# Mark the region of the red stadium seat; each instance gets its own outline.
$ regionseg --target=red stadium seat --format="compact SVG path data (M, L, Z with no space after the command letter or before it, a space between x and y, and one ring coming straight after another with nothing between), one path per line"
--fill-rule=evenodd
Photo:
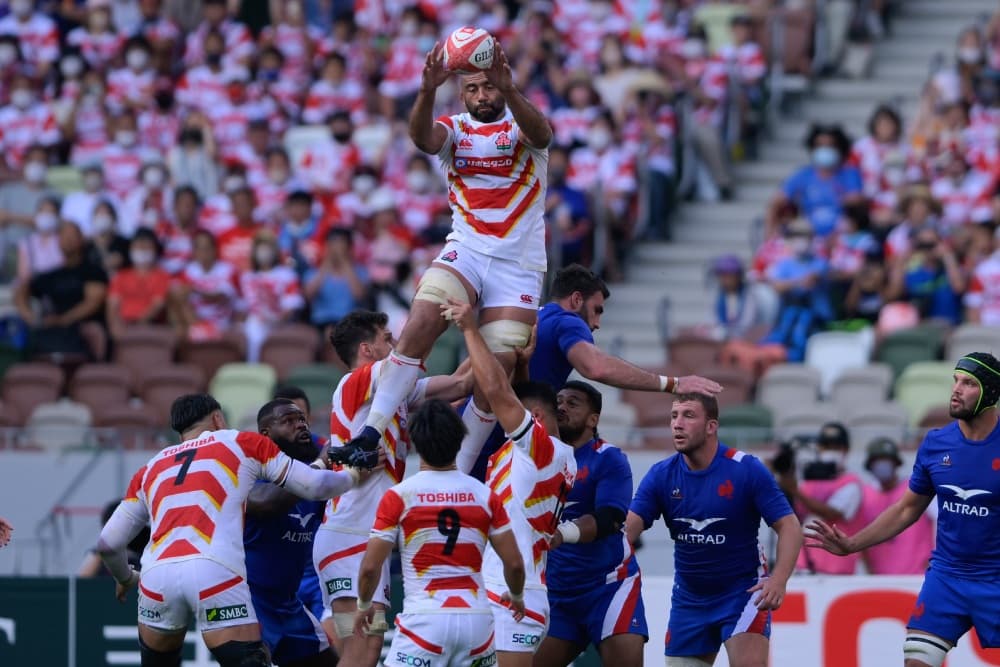
M65 377L60 367L53 364L41 362L18 363L10 367L4 376L1 392L3 402L12 409L11 416L19 420L19 425L23 425L25 420L31 415L37 406L56 401L60 396Z
M146 370L161 367L173 362L177 338L173 329L166 326L135 325L126 328L122 334L114 341L113 347L114 351L113 358L115 362L128 368L132 375L133 388L137 390Z
M275 369L279 381L283 381L292 369L298 366L310 364L316 361L319 344L319 334L314 326L302 324L284 324L271 331L263 345L260 356L261 363L268 364Z
M125 365L109 363L110 364L86 364L77 369L70 382L69 393L72 400L88 405L96 419L107 410L113 410L128 403L131 393L131 373Z

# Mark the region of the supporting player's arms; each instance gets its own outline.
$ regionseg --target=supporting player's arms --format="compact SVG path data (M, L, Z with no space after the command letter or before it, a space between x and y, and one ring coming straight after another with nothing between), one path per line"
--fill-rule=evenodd
M571 543L589 543L620 531L626 520L625 512L617 507L597 507L594 513L581 516L567 523L573 523L579 532L579 536ZM563 543L569 541L564 538L565 529L561 526L550 541L550 549L554 549Z
M449 78L450 73L444 69L442 44L438 43L426 58L421 84L409 118L409 134L416 147L425 153L436 155L444 145L448 137L448 130L434 120L433 109L437 88Z
M148 523L145 518L132 511L121 502L103 528L98 539L96 550L113 578L120 584L125 585L137 578L136 574L128 562L126 547Z
M573 367L587 379L623 389L646 391L663 391L663 377L640 368L618 357L608 354L592 343L581 340L570 348L567 357ZM699 393L716 394L722 390L721 385L709 379L698 376L691 375L678 378L677 386L673 388L673 393Z
M857 552L886 541L894 537L918 520L925 511L932 500L932 496L924 496L907 489L899 500L884 511L871 523L853 536L848 536L834 525L828 525L820 520L815 520L806 525L805 544L806 548L822 548L836 555L845 555Z
M425 391L424 399L441 399L449 403L466 397L472 393L474 380L470 360L466 360L450 375L439 375L428 378Z
M493 533L489 539L494 550L501 560L504 567L504 577L508 590L511 607L514 612L516 621L523 619L524 609L523 594L524 596L525 569L522 557L512 530L506 530L499 533Z
M342 471L317 470L299 461L292 460L281 485L297 497L312 500L326 500L339 495L349 490L355 486L364 478L362 473L351 468L346 468Z
M393 542L373 536L369 541L359 571L357 585L358 596L357 600L358 610L355 616L354 631L356 636L363 637L369 625L373 619L374 611L372 600L380 577L383 564L390 555L393 548Z
M770 576L762 580L752 587L748 592L760 592L753 600L758 608L764 610L773 610L779 608L784 599L787 582L793 572L803 541L802 529L799 521L794 514L789 514L774 522L771 527L778 535L775 565Z
M443 311L450 310L452 318L456 325L463 332L476 383L483 391L493 412L504 431L509 434L514 433L525 422L525 408L516 396L510 384L507 374L500 363L489 349L478 328L476 317L471 305L449 299L451 305L442 307Z

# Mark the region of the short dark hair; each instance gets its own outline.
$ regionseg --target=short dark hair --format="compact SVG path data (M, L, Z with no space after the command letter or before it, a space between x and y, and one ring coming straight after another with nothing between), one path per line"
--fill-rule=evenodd
M221 406L214 397L206 393L184 394L173 401L170 412L171 429L181 435L198 423L216 411L221 410Z
M719 408L717 399L713 396L706 394L690 392L677 394L674 398L674 403L689 402L697 402L701 404L706 414L707 419L719 421Z
M573 263L559 270L555 276L551 288L551 295L553 299L563 299L576 292L580 292L585 300L598 292L602 293L605 299L609 298L610 292L604 281L595 273L583 266Z
M582 381L572 380L565 383L563 389L575 390L584 394L587 398L588 403L592 412L600 415L602 410L603 402L601 393L592 385Z
M547 383L534 381L528 381L514 385L513 389L518 399L523 403L531 402L537 404L544 409L550 412L552 416L556 415L558 410L557 405L557 394L551 385Z
M313 202L313 198L310 192L302 190L295 190L286 196L286 203L290 204L295 203L299 203L311 206Z
M411 441L420 457L429 465L436 467L445 467L454 462L460 449L462 441L467 432L462 419L448 403L440 399L432 399L423 403L415 413L409 417L407 427Z
M311 413L311 403L306 393L301 387L294 385L280 385L274 392L273 399L287 399L293 402L297 400L303 400L307 408Z
M274 398L261 407L257 414L257 425L258 431L266 427L274 419L274 415L278 407L290 405L294 405L294 402L288 398Z
M363 342L371 342L379 328L385 328L388 324L388 317L386 313L363 310L358 310L350 313L336 324L330 335L330 342L342 361L349 366L353 365L357 358L358 346Z

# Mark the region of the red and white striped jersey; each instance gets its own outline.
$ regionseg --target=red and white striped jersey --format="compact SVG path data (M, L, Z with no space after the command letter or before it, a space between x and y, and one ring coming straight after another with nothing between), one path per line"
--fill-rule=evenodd
M445 209L444 201L439 193L429 193L423 194L415 193L408 190L404 190L398 194L398 209L401 220L409 230L418 234L431 225L435 217Z
M552 114L551 119L555 134L555 143L561 146L569 146L575 141L585 143L587 139L587 133L599 113L599 107L586 107L581 109L570 107L565 107L555 110Z
M94 34L84 27L77 27L69 32L66 39L68 45L78 48L84 58L91 67L98 68L103 68L118 55L124 43L124 37L109 30L98 34Z
M25 61L37 66L43 63L52 63L59 59L59 36L56 23L49 17L39 12L35 12L25 21L18 20L13 14L9 14L0 20L0 35L12 35L18 38L20 50Z
M767 63L761 47L752 41L741 45L726 44L719 48L717 54L719 58L732 65L738 80L740 84L747 86L757 85L766 73L767 69Z
M197 261L191 261L178 277L181 282L192 289L189 302L196 317L199 322L212 324L220 331L226 330L232 321L235 309L234 304L238 297L236 272L232 266L224 262L218 261L207 271ZM210 301L202 294L222 294L228 297L225 301Z
M143 108L151 106L155 87L155 70L147 69L137 72L130 68L126 67L110 71L108 75L108 88L107 105L115 112L122 110L129 102Z
M168 112L164 113L154 110L145 110L139 113L137 120L140 144L166 155L170 149L176 145L181 126L180 119L176 114Z
M276 25L267 26L261 31L260 38L262 42L270 42L281 52L285 59L282 74L301 81L303 77L308 77L311 64L309 59L314 44L320 41L323 37L322 31L312 26L296 27L283 22Z
M232 203L230 197L224 193L217 193L206 199L199 213L198 222L200 227L208 231L218 238L236 225L236 219L232 212Z
M61 136L55 118L49 105L44 103L38 103L23 111L11 105L0 108L0 143L6 163L13 168L18 168L28 147L34 144L50 146L56 143Z
M975 269L967 292L964 298L964 303L966 307L979 310L979 320L982 325L991 326L1000 326L1000 252L994 252L991 256L982 261Z
M427 379L421 379L401 405L384 432L380 443L388 458L383 471L373 475L356 487L328 501L321 529L367 536L374 519L379 500L388 489L403 479L409 446L405 425L410 407L420 401L426 389ZM383 367L393 361L384 359L354 369L342 378L333 394L330 427L330 446L338 447L349 441L353 435L360 432L369 414L372 399L377 389Z
M335 112L345 111L350 113L356 123L363 117L365 109L365 90L356 80L347 79L337 84L332 83L324 79L319 79L312 84L306 97L302 115L303 121L309 124L322 124L326 122L329 116Z
M305 302L299 289L298 278L294 270L287 266L279 265L265 271L248 271L240 274L240 289L244 305L247 313L268 322L276 322L281 320L283 313L293 311L303 307Z
M233 104L228 101L214 105L205 111L211 123L213 135L218 145L223 160L228 162L240 145L246 140L248 128L251 118L246 105Z
M106 146L101 157L106 189L123 201L131 191L139 186L139 175L143 162L143 155L138 149L127 149L115 143L111 143Z
M556 529L565 499L573 485L576 473L576 464L573 448L548 434L545 428L526 410L523 422L505 444L489 458L486 480L487 485L499 497L511 519L514 531L526 570L526 588L544 588L546 559L549 541ZM490 548L487 552L483 570L485 579L489 584L503 585L503 565L498 555Z
M567 177L567 183L572 188L588 193L599 185L605 195L625 195L633 193L637 189L636 168L635 161L625 150L618 148L611 148L600 154L588 147L572 150Z
M295 166L297 176L304 181L311 189L329 192L339 193L347 191L353 171L361 162L360 150L352 143L340 144L331 139L308 147L302 154Z
M453 214L453 230L447 237L489 256L507 258L517 258L524 269L546 271L544 204L547 181L548 149L532 147L521 137L521 130L509 111L502 119L492 123L480 123L468 113L441 117L436 121L447 129L447 138L438 156L445 169L449 185L449 201Z
M394 39L389 50L389 59L385 67L382 80L378 87L379 93L387 97L397 98L412 94L419 90L424 64L425 54L421 53L417 39L410 37L402 36Z
M485 486L473 478L456 471L422 471L386 491L378 505L370 537L397 544L401 559L404 589L404 612L409 613L491 613L482 575L483 557L489 538L511 530L511 522L501 500Z
M192 259L193 251L192 232L185 231L172 222L159 227L156 231L163 248L161 260L161 267L172 275L180 274L187 266Z
M973 169L967 172L961 182L957 183L947 177L938 178L931 183L931 195L942 204L942 221L946 228L955 228L971 222L973 212L978 209L987 208L996 180L994 176Z
M176 90L176 100L180 105L205 111L209 110L218 105L229 105L229 99L227 89L227 72L224 67L218 72L213 72L208 66L197 66L188 70L183 74L178 82Z
M142 557L142 568L144 572L160 564L198 558L211 559L242 576L246 576L243 542L244 504L257 479L263 479L282 484L293 461L269 439L256 433L222 430L203 432L196 438L162 450L133 476L123 502L133 516L146 519L150 523L151 537Z
M249 60L255 52L255 46L252 35L248 29L243 23L230 19L225 19L216 28L223 36L225 44L225 49L223 53L223 66L238 65ZM204 20L194 31L188 34L185 47L184 64L188 67L199 65L204 61L203 43L211 27Z
M181 33L177 25L170 20L162 16L152 20L148 20L144 22L140 28L139 33L151 42L176 42Z

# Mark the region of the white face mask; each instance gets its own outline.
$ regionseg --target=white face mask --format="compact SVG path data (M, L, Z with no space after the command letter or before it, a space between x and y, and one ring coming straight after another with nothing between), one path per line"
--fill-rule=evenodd
M832 463L836 464L838 468L843 468L846 459L846 455L843 451L827 449L818 451L818 461L826 463Z
M982 50L976 47L960 47L956 53L957 60L961 63L966 64L974 64L979 63L982 59Z
M259 245L254 252L254 256L257 264L263 267L269 267L274 264L276 257L275 249L271 246L267 245Z
M83 62L78 58L66 58L60 62L60 71L63 76L67 78L74 78L80 75L83 70Z
M597 151L602 151L609 146L612 140L612 135L607 129L601 128L594 128L589 131L587 142L590 147Z
M419 193L423 193L430 189L431 181L430 175L428 172L416 170L406 172L406 182L407 188L413 192Z
M811 242L809 238L801 237L796 237L789 240L788 245L792 253L796 255L804 255L808 253L811 247Z
M13 105L18 108L23 110L31 106L34 101L34 94L29 90L21 88L13 91L10 98Z
M155 209L147 209L143 211L141 218L143 225L148 228L152 228L156 226L159 221L159 215Z
M111 216L107 214L96 214L91 221L91 228L97 233L103 233L112 229L114 222Z
M47 174L47 166L38 162L30 162L25 164L23 172L25 181L34 184L39 184L44 182Z
M144 50L138 49L133 49L126 54L126 62L128 66L134 70L140 70L144 68L148 62L148 55Z
M115 142L120 146L128 148L132 146L136 143L137 137L136 132L129 130L119 130L114 133Z
M156 189L162 187L166 180L166 174L160 169L156 168L146 169L143 175L143 183L146 187Z
M704 57L705 53L705 43L699 39L689 39L684 41L681 47L681 55L686 59L698 59Z
M17 58L17 50L12 44L2 44L0 47L0 66L7 66L13 64Z
M840 161L840 154L838 150L830 146L818 146L812 151L811 158L813 163L816 167L829 169L835 167Z
M886 459L880 459L873 462L869 468L873 476L881 482L887 482L891 481L895 478L896 462Z
M35 226L38 231L44 233L49 233L54 231L58 225L58 218L56 214L49 212L40 212L35 217Z
M223 190L227 193L232 193L245 187L246 183L244 179L240 176L231 176L226 178L223 184Z
M365 196L371 193L377 186L377 180L373 176L365 174L352 178L352 188L354 192L360 196Z
M132 249L130 252L130 257L132 264L142 267L147 267L152 265L155 259L155 254L152 250L144 249Z
M12 13L16 16L23 18L31 14L33 10L33 4L31 0L12 0L9 6Z

